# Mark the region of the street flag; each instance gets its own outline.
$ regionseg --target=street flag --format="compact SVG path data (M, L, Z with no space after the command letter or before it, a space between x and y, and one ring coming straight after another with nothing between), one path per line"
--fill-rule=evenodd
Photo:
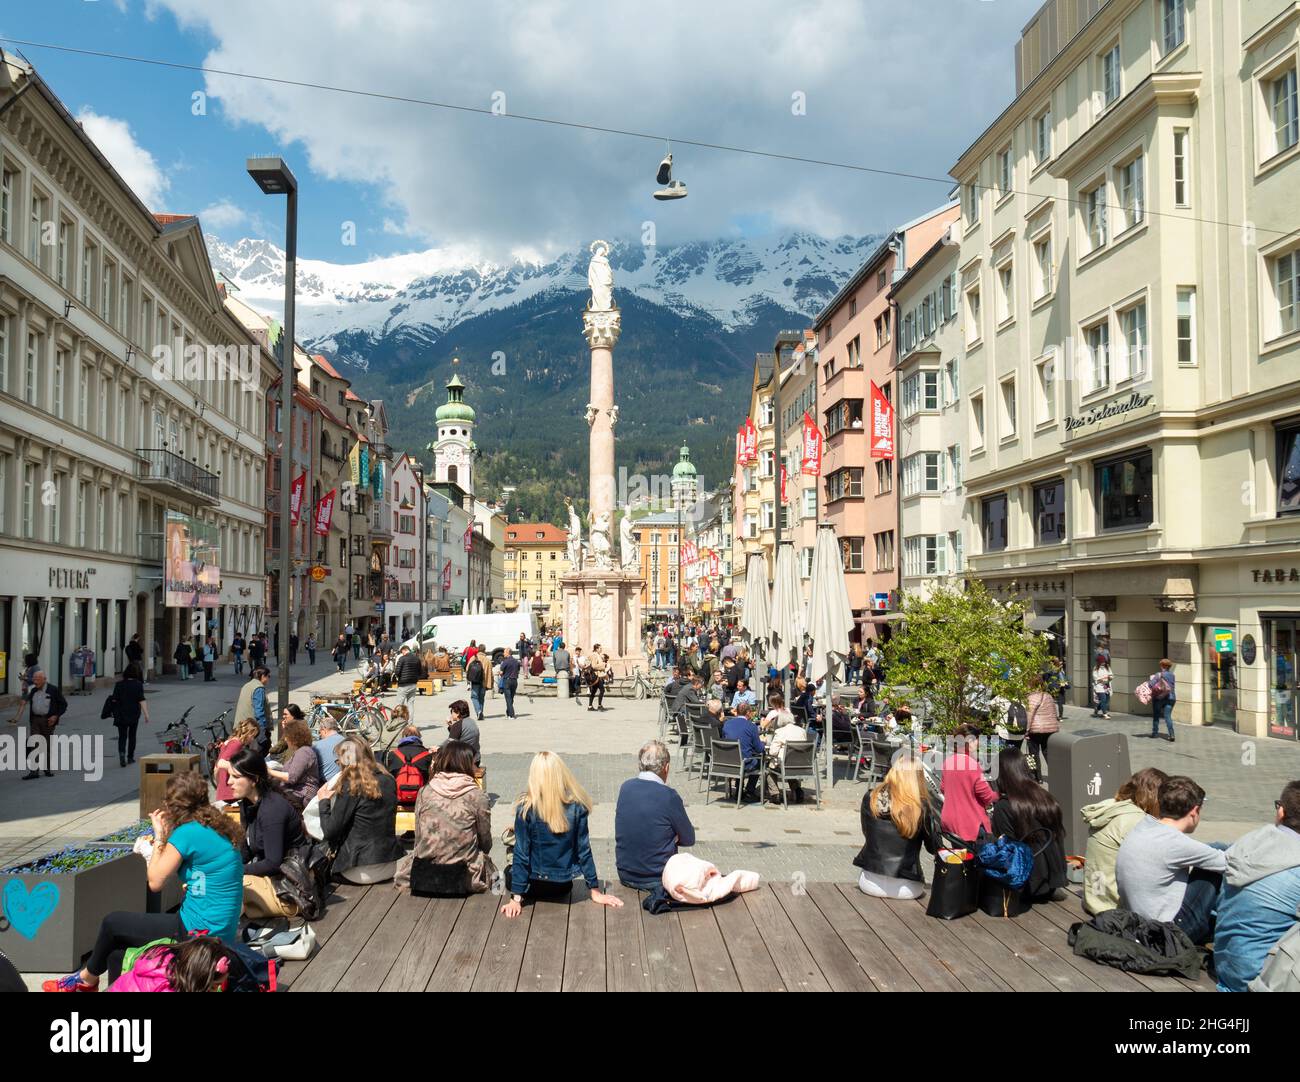
M780 469L780 502L784 504L788 502L787 489L787 469L783 462Z
M315 525L314 532L318 535L327 536L331 526L333 510L337 492L337 489L333 489L318 501L315 512Z
M348 456L349 469L351 482L354 488L359 487L361 483L360 464L360 448L361 446L358 442L352 449Z
M802 424L802 443L801 472L805 475L820 476L823 448L823 438L822 434L809 413L805 411Z
M469 523L465 531L463 538L464 551L469 552L471 551L472 543L472 530L473 524Z
M291 527L296 528L300 519L300 515L306 480L305 472L293 481L291 492Z
M384 475L381 461L377 459L372 462L371 479L371 483L375 499L382 500L384 493Z
M356 483L361 486L367 485L370 480L370 469L369 448L367 444L363 443L360 446L358 461L359 462L358 475L356 479Z
M450 559L447 559L442 570L442 583L441 588L444 595L451 589L451 575L452 563Z
M895 455L894 446L894 411L892 405L874 381L871 384L871 444L870 457L875 458L893 459Z

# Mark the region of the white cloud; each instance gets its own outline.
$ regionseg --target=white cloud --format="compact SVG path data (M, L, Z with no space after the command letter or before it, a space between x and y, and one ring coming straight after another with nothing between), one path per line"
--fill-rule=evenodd
M472 5L432 5L420 0L371 0L362 16L354 0L317 0L311 17L264 0L153 0L199 39L214 41L206 66L490 109L503 96L506 111L941 177L1013 96L1013 43L1041 0L1002 0L997 5L953 0L898 4L898 0L691 0L593 5L587 0L482 0ZM226 121L264 128L284 147L311 200L309 168L321 177L375 186L379 198L355 217L362 238L396 229L439 246L473 244L495 259L524 246L543 253L571 249L594 236L635 236L653 220L660 244L724 234L736 221L769 220L773 227L865 233L899 223L945 201L949 186L674 144L675 172L691 188L688 200L660 204L651 198L662 142L221 76L208 76L207 87ZM806 95L806 116L792 113L793 93Z
M220 232L245 225L249 220L248 214L241 208L229 200L221 200L199 212L200 222L206 231Z
M162 201L171 183L151 153L137 143L127 122L117 118L98 114L87 106L76 116L85 132L142 202L152 211L165 210Z

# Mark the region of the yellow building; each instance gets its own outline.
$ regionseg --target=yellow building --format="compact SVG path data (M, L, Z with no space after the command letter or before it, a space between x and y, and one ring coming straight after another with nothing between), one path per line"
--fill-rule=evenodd
M542 622L557 623L562 620L562 591L559 580L572 569L567 553L567 534L557 526L545 522L508 524L505 530L504 562L505 570L505 606L508 611L514 611L521 601L529 601Z

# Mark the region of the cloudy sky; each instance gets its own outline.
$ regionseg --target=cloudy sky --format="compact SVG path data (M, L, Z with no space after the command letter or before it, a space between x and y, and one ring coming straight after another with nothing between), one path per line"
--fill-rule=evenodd
M662 204L650 198L664 142L528 122L526 115L940 177L1013 95L1012 44L1041 0L655 0L438 3L428 0L47 0L0 9L0 35L505 112L494 116L21 47L147 204L160 210L200 213L206 229L230 241L246 235L282 238L282 205L260 194L241 168L248 154L281 153L293 166L302 186L300 248L311 257L348 262L431 247L465 247L488 258L569 250L593 236L636 236L653 221L657 243L798 228L829 235L878 231L945 201L948 186L675 144L675 174L690 186L688 199Z

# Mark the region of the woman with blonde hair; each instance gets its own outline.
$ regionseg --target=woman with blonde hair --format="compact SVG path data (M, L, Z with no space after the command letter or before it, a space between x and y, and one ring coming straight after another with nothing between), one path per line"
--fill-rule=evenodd
M516 801L515 842L512 866L507 870L506 885L513 895L500 911L510 919L520 914L524 898L557 898L569 895L574 877L583 876L595 904L618 908L624 904L619 898L601 892L590 844L588 820L593 801L557 754L545 750L537 754L530 765L526 792Z
M903 753L893 764L881 784L863 796L860 815L865 844L853 863L862 869L858 885L863 892L874 897L897 899L915 899L924 895L925 885L919 859L922 844L932 854L936 851L940 832L939 817L930 799L920 760Z
M360 884L391 881L404 851L395 834L397 796L395 778L376 761L368 744L357 736L347 736L336 746L335 756L340 768L339 774L320 791L319 807L321 828L326 842L334 851L333 872L347 881Z
M231 789L229 780L230 760L243 748L256 746L260 730L255 720L250 717L237 721L230 736L222 745L219 754L219 758L213 769L213 780L216 786L216 800L220 802L233 803L236 799Z

